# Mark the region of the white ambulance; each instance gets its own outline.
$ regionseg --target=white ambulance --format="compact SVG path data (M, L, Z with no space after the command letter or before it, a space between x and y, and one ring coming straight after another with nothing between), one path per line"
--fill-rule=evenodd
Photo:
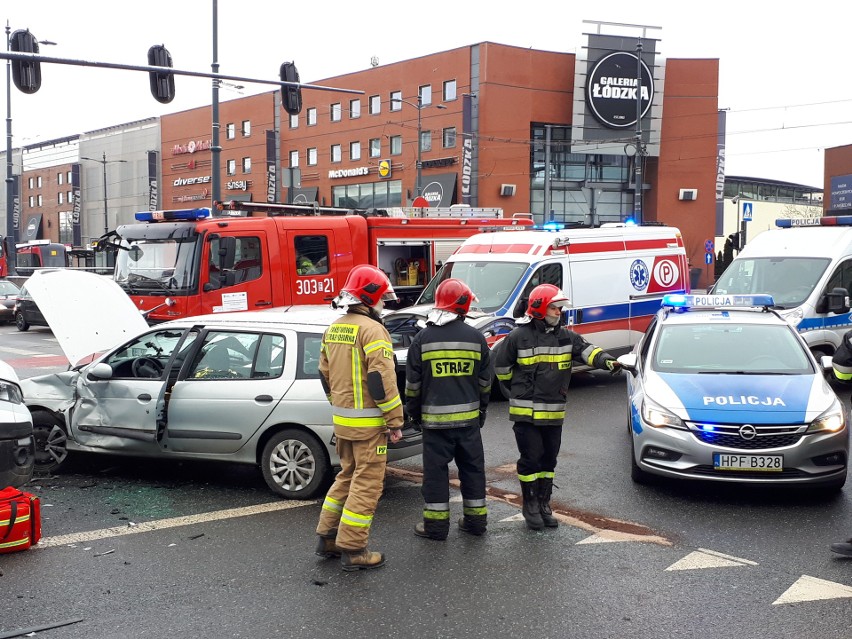
M420 296L418 305L433 305L435 288L439 282L451 277L466 281L478 298L469 321L481 327L499 324L499 330L484 330L490 343L494 343L512 329L514 319L524 315L530 291L539 284L550 283L564 290L573 304L567 314L573 329L590 341L614 354L627 352L639 339L660 307L663 294L688 291L689 277L683 240L679 229L663 226L637 226L620 223L603 225L599 228L581 228L553 231L533 230L486 232L469 237L449 258ZM500 318L500 322L487 322L481 315Z
M843 334L852 327L848 297L852 287L852 216L776 220L777 229L763 232L751 240L727 268L712 288L714 294L768 294L773 297L776 311L801 333L815 355L832 355L840 343Z

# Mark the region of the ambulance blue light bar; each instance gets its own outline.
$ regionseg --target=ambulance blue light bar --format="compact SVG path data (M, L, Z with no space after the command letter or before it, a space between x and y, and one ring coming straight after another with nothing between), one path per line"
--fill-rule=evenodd
M707 308L717 309L736 308L769 307L774 306L774 300L772 296L767 294L741 295L702 295L668 294L663 297L662 306L668 308L681 311L690 309Z
M193 221L203 219L211 216L211 208L201 208L159 211L149 211L139 212L135 214L135 220L142 222L173 221Z
M776 219L775 223L777 227L782 228L804 227L811 226L852 226L852 216L847 215L845 216L823 217L805 218L792 218Z

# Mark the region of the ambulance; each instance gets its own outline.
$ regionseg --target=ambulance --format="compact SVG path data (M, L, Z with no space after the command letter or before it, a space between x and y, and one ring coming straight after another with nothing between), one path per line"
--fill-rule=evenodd
M663 296L668 293L684 293L689 291L688 267L683 239L678 228L663 226L639 226L613 222L597 228L584 228L480 233L465 240L424 290L417 303L424 309L434 303L435 290L439 282L452 277L466 282L478 298L470 317L481 324L483 314L499 319L500 330L488 330L486 337L492 345L512 329L514 319L524 315L530 291L539 284L548 283L558 286L567 294L573 306L567 311L567 322L588 340L614 354L627 352L639 339L660 307Z
M766 293L773 297L775 310L798 330L815 356L832 355L840 344L843 334L852 328L848 296L852 286L852 216L776 219L777 229L762 232L749 242L723 273L711 290L717 294L747 294Z

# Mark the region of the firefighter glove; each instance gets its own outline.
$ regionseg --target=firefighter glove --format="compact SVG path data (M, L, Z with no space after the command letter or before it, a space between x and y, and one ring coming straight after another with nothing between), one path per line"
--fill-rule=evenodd
M619 375L622 371L622 365L615 359L610 359L605 362L608 369L612 375Z

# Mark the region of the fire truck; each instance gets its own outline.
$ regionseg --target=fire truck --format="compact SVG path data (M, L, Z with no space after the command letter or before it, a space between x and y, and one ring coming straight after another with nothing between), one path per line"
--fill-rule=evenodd
M388 275L403 305L413 303L441 265L467 237L486 230L506 230L531 228L532 220L525 216L503 217L502 210L465 207L442 209L379 209L361 210L313 206L236 202L224 202L210 208L139 212L135 216L138 223L123 225L100 239L98 249L117 248L114 277L151 323L193 315L299 305L326 304L336 295L353 266L366 263L376 265Z

